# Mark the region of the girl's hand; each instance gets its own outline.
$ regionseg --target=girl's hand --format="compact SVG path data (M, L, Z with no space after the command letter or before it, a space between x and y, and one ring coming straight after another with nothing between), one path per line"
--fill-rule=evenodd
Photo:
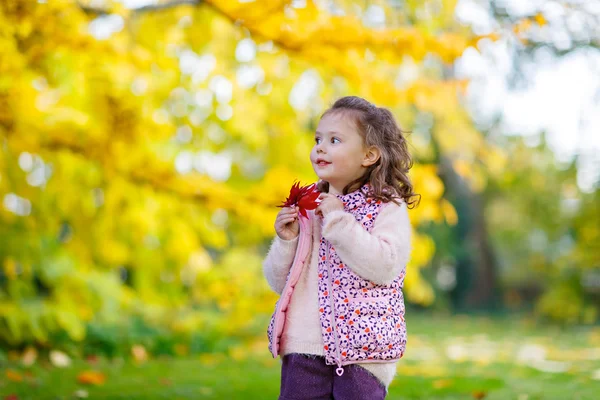
M278 214L274 226L277 234L281 239L286 240L291 240L297 237L299 233L298 211L299 207L284 207Z
M315 211L315 215L319 215L323 218L329 213L336 210L344 210L344 205L342 201L334 195L326 193L321 193L319 197L322 201Z

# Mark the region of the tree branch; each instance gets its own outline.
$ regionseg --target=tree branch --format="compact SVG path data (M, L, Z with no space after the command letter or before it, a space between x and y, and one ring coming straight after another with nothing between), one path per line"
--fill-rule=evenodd
M139 13L157 11L171 8L183 5L189 5L196 6L202 3L202 0L174 0L169 2L150 5L130 9L131 12L135 13ZM102 15L110 14L110 10L105 8L99 8L86 5L78 3L79 7L87 14Z
M277 204L270 204L257 196L249 196L229 190L225 193L221 190L210 190L205 187L198 187L198 182L176 174L174 171L157 169L153 171L129 170L123 170L115 169L114 171L118 176L134 186L148 186L158 193L164 194L182 201L187 201L194 204L218 203L224 209L237 217L246 219L250 217L244 212L240 212L240 208L248 210L259 208L264 210L273 208ZM66 152L102 166L103 162L98 155L91 152L84 145L55 140L39 143L40 154L51 153ZM239 207L241 203L244 207Z

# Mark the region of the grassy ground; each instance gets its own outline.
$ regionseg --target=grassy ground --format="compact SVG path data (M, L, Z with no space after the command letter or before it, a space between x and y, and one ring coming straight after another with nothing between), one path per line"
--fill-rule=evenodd
M408 353L398 366L398 374L390 389L388 399L511 399L522 400L545 399L600 399L600 328L570 328L566 330L547 327L533 327L523 320L516 321L470 317L414 317L410 326ZM13 399L241 399L277 399L279 384L279 361L271 359L266 353L264 342L259 342L242 349L232 349L230 356L210 355L171 359L156 359L140 364L130 362L101 360L94 364L76 360L69 368L56 368L40 361L27 369L17 363L4 364L0 379L0 400L14 394ZM95 386L82 385L76 381L79 374L87 369L104 373L105 383Z

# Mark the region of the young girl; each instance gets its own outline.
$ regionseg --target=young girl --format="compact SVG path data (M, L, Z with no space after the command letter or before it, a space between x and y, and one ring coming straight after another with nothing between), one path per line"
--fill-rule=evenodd
M264 273L271 288L281 295L268 330L271 354L283 357L280 395L279 399L383 399L395 374L397 361L402 357L406 344L405 311L402 290L406 265L409 258L411 229L406 207L415 204L413 188L407 174L412 165L405 138L389 110L378 107L359 97L345 97L340 99L322 116L315 135L315 144L310 155L313 168L320 179L317 185L321 201L315 211L308 211L308 219L301 215L296 207L284 207L275 220L276 236L264 261Z

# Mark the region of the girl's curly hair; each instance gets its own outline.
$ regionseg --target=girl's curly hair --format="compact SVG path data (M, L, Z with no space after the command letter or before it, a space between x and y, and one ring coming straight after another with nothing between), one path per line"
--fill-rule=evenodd
M402 131L396 122L391 112L387 109L378 107L364 99L356 96L349 96L338 99L321 117L332 114L343 113L353 118L363 139L364 145L368 147L375 146L380 150L380 157L378 161L367 168L363 176L349 183L343 190L343 195L358 189L368 182L371 186L370 197L387 202L392 201L399 205L398 198L406 203L408 208L414 208L419 202L421 196L413 191L413 186L408 176L408 172L413 165L412 159L407 147L407 142ZM329 182L319 181L317 185L318 190L322 192L329 192Z

